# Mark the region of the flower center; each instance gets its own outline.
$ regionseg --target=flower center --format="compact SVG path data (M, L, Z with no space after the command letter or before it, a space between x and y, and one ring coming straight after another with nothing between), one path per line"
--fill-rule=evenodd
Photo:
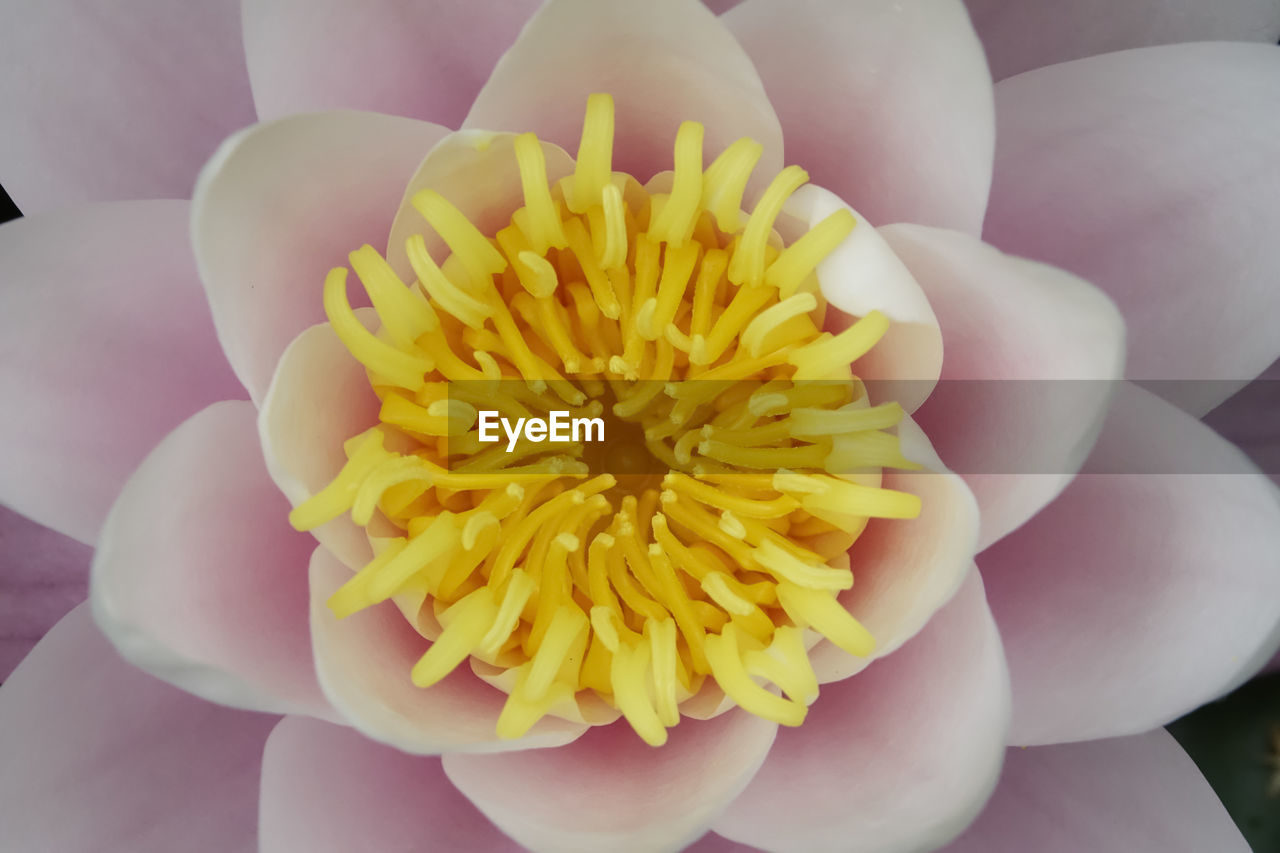
M409 674L415 685L428 688L464 662L510 695L496 725L499 737L519 737L545 714L589 719L592 708L622 715L647 743L661 745L689 699L709 695L785 725L800 725L819 688L806 651L823 636L852 655L869 656L875 641L836 599L855 582L846 552L871 518L911 518L920 512L917 496L879 488L882 467L910 467L891 431L903 414L897 403L872 406L851 365L883 337L889 322L874 311L835 335L821 330L826 308L813 270L855 225L848 210L834 213L785 247L775 228L787 198L808 180L794 165L775 176L748 216L741 211L743 195L762 148L747 138L731 145L703 170L703 126L685 121L675 138L674 171L642 188L632 176L612 171L613 101L607 94L589 97L575 172L549 184L542 145L532 133L514 140L525 202L493 236L483 234L440 193L423 189L410 202L448 246L451 255L438 265L417 233L404 246L417 281L407 286L378 252L366 245L349 255L381 326L371 333L347 302L345 268L332 269L324 285L324 307L335 332L367 372L382 405L377 424L346 442L347 462L332 483L292 511L293 526L309 530L345 513L368 530L376 556L333 595L328 604L340 618L393 597L432 643ZM493 418L527 422L557 412L586 421L586 434L539 440L529 431L484 440ZM594 419L604 430L604 443L589 441Z

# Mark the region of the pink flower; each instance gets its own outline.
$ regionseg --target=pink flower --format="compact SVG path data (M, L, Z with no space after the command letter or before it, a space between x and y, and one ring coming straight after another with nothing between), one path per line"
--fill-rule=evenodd
M1 499L25 516L95 547L93 607L126 665L80 605L47 634L0 690L0 845L8 849L242 849L475 849L673 849L713 829L694 849L926 850L957 840L951 849L1244 849L1243 841L1191 763L1159 726L1247 679L1280 644L1280 508L1273 484L1198 419L1277 358L1275 108L1280 61L1274 46L1227 42L1102 51L1206 38L1275 40L1280 22L1274 3L1240 0L1204 13L1153 0L1068 10L1057 4L969 3L999 85L959 2L743 3L717 19L695 3L558 0L539 10L426 3L246 0L240 17L226 2L178 16L166 3L108 23L64 0L34 5L3 36L15 69L0 85L11 116L0 135L5 184L29 217L0 229L4 337ZM884 655L868 666L819 645L813 663L826 682L804 725L789 729L736 710L707 721L684 719L661 749L644 746L623 723L590 728L548 717L526 741L498 741L492 730L504 697L464 672L423 693L403 678L425 643L382 608L337 621L322 605L365 543L337 525L311 536L292 531L278 482L296 476L312 491L336 471L338 443L366 424L339 406L364 378L342 351L297 337L323 318L318 283L362 241L382 245L409 177L435 143L431 181L475 197L493 172L458 172L471 151L448 127L527 132L573 150L587 93L610 90L618 102L616 166L645 177L665 167L681 119L703 121L711 154L744 134L763 143L765 173L793 161L875 224L860 244L881 267L864 290L823 281L828 299L858 315L879 308L902 330L871 369L876 378L1196 380L1155 393L1122 383L1109 409L997 398L983 405L946 384L913 414L952 473L885 475L925 498L923 515L869 531L847 606L876 632ZM1023 441L1060 474L992 474ZM5 548L33 563L73 546L22 532ZM185 196L216 141L257 118L261 123L223 143L188 201L117 201ZM15 576L29 587L66 581L37 565Z

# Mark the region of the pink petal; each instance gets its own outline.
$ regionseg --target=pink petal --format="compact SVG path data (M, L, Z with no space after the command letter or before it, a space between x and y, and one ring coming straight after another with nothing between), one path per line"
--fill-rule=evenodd
M92 543L123 481L156 442L190 415L214 401L242 394L220 353L196 277L186 234L187 203L172 200L95 205L17 220L0 227L0 256L6 286L0 289L0 395L6 402L0 415L0 444L7 448L0 461L0 501L36 521L83 542Z
M1280 572L1276 572L1276 554L1280 552L1280 495L1238 451L1196 420L1134 385L1122 385L1097 445L1080 476L1041 514L982 554L980 561L992 606L1007 646L1015 699L1012 743L1033 745L1132 734L1161 725L1238 685L1273 655L1280 642Z
M466 117L464 127L537 133L541 137L576 152L587 96L594 92L611 92L616 104L614 168L632 173L642 181L671 166L674 138L681 120L695 120L704 123L706 161L739 137L750 136L766 149L755 175L766 182L782 167L782 131L750 59L716 17L700 4L675 0L650 0L641 11L625 0L552 0L533 16L511 49L502 58Z
M166 0L143 0L120 9L89 6L75 0L50 0L14 6L0 35L0 49L11 72L0 77L0 111L8 118L0 127L0 161L6 190L27 214L78 202L140 198L188 198L199 168L223 137L255 119L243 60L237 1L215 0L179 8Z
M765 758L777 730L776 724L736 709L707 722L685 719L670 731L668 743L657 749L647 746L625 723L596 727L574 743L558 749L516 752L488 756L449 754L442 759L447 776L496 825L529 849L559 853L606 850L619 852L679 849L701 836L722 809L742 791Z
M381 246L397 209L406 182L427 151L447 130L424 122L365 113L337 112L295 116L249 128L225 142L200 175L193 203L191 229L195 252L223 349L254 402L261 400L277 361L289 342L306 328L324 319L320 296L325 275L333 266L346 265L346 254L366 242Z
M787 201L783 211L796 223L796 237L837 211L847 211L857 222L851 234L817 266L816 271L824 298L846 315L860 317L877 309L892 322L886 336L857 364L859 376L875 382L871 394L898 401L911 413L930 395L943 366L942 336L937 319L922 288L876 229L834 194L814 184L802 188ZM847 322L847 318L830 317L837 325Z
M926 467L925 472L885 471L882 486L918 495L923 503L920 517L910 520L872 519L849 553L855 579L854 587L840 595L840 601L876 638L875 658L886 656L915 636L958 591L972 571L979 527L979 509L963 479L947 471L918 427L908 417L898 426L903 454ZM824 640L810 651L813 665L821 683L842 680L862 670L870 660L854 657Z
M8 509L0 507L0 627L0 682L4 681L18 664L53 625L87 596L88 569L93 550L84 545L37 524Z
M412 685L408 672L430 645L409 624L391 601L338 620L324 603L353 573L322 548L317 548L311 559L311 619L313 647L320 682L330 702L357 731L410 754L433 755L448 751L487 752L558 747L579 737L585 726L545 717L523 739L499 741L494 728L507 695L477 679L465 665L427 690Z
M292 530L286 521L288 507L264 471L255 429L255 410L245 401L218 403L190 418L156 448L128 482L108 517L93 563L91 597L96 620L126 658L152 674L211 701L249 709L330 714L316 681L309 640L306 562L313 545L310 537Z
M255 105L263 120L300 112L334 109L356 109L419 118L456 128L502 52L510 46L536 5L532 0L507 0L497 8L460 0L428 3L406 3L394 0L250 0L244 3L244 40Z
M171 853L176 850L251 851L255 849L258 776L263 745L276 718L234 711L199 700L156 680L124 663L94 626L87 606L78 607L59 623L6 682L0 695L0 834L8 851L128 850L134 853Z
M293 507L324 489L337 475L347 460L342 443L376 424L380 404L369 384L367 372L350 354L326 322L306 330L292 342L281 357L259 413L259 435L268 474ZM351 520L347 513L312 531L316 539L355 572L374 557L366 533ZM371 308L356 310L371 326L377 319Z
M1021 3L1008 0L966 0L974 25L982 39L995 79L999 80L1032 69L1089 56L1138 47L1185 42L1241 40L1275 43L1280 34L1280 7L1272 0L1220 0L1211 4L1190 0L1076 0L1070 3Z
M446 778L438 758L411 756L369 740L354 731L301 717L288 717L273 729L263 757L260 839L261 853L347 853L351 851L461 850L491 853L521 849L497 830Z
M1167 853L1171 851L1231 853L1248 853L1249 848L1234 823L1192 761L1164 729L1142 735L1077 744L1008 750L1001 782L985 811L957 842L945 848L945 853L1077 853L1085 850L1100 853Z
M1280 266L1280 206L1272 203L1280 192L1280 111L1273 109L1280 84L1280 53L1272 46L1237 44L1187 44L1122 52L1046 68L998 84L999 146L985 239L1006 251L1056 264L1098 285L1116 300L1129 326L1129 378L1184 381L1162 385L1160 394L1197 414L1206 412L1280 356L1280 340L1273 321L1280 309L1280 294L1271 272Z
M802 727L781 730L766 763L745 791L713 826L725 837L777 851L839 852L930 850L956 836L982 808L999 775L1009 717L1009 690L1000 640L984 598L981 580L975 571L952 602L909 645L845 682L825 686Z
M834 191L877 224L907 220L979 234L990 184L995 129L990 79L981 46L960 0L905 4L891 0L859 2L748 0L725 14L723 19L755 63L784 129L788 160L806 167L815 182Z
M980 502L982 527L980 549L1021 525L1063 490L1085 459L1101 425L1114 380L1123 376L1124 323L1113 303L1092 285L1053 267L1008 256L967 235L910 225L883 228L884 237L926 292L941 326L946 355L941 382L917 417L950 467L962 473Z

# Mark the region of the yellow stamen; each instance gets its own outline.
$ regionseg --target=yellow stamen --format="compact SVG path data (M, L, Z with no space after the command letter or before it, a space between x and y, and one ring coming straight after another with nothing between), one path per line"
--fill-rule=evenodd
M856 220L850 210L842 209L828 216L803 235L794 243L784 249L766 271L765 279L766 283L778 288L784 299L794 294L803 281L816 267L818 263L849 236L856 224Z
M537 137L531 133L525 133L516 138L514 148L519 167L530 228L526 233L532 247L537 254L542 255L550 248L564 249L567 244L562 223L551 196L547 180L545 157Z
M751 174L763 153L763 146L753 140L744 138L736 141L723 151L708 168L704 176L702 206L714 214L720 231L731 234L740 230L742 198Z
M573 213L583 214L594 204L599 203L612 175L612 159L614 128L614 106L612 97L602 92L588 96L584 121L573 180L573 189L568 207Z
M421 234L416 234L407 239L405 249L410 263L423 288L433 301L450 314L474 328L479 328L493 311L486 304L469 294L448 278L431 257Z
M808 173L796 166L788 166L777 175L756 204L728 269L729 280L736 284L760 285L764 282L765 252L768 238L774 223L784 204L791 194L808 180Z
M346 292L347 269L336 268L327 275L324 285L324 310L334 331L356 360L380 377L400 387L414 391L423 384L425 374L433 369L434 363L418 351L407 352L381 341L364 327L351 309Z
M414 207L440 236L469 273L473 282L483 281L505 269L507 264L500 254L470 221L447 200L434 190L424 189L415 194L410 201Z
M698 216L703 181L702 166L703 126L696 122L687 121L681 124L676 139L674 160L675 164L674 181L670 195L663 200L650 225L649 232L656 239L678 249L689 239Z

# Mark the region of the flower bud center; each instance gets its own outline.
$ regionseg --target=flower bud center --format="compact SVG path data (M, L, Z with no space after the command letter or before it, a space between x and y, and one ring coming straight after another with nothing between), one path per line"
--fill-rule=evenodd
M427 688L464 663L509 695L496 727L501 737L519 737L547 713L574 719L623 716L649 744L661 745L692 699L726 696L747 711L789 726L801 723L819 687L806 650L822 636L855 656L873 652L874 639L836 598L855 582L846 553L870 518L913 518L921 508L916 496L879 488L882 467L909 467L891 430L903 415L898 404L871 405L851 366L885 334L889 321L874 311L835 335L822 330L826 307L813 270L854 228L854 216L842 209L785 246L775 227L788 197L808 179L795 165L778 174L746 215L741 203L762 146L740 139L703 168L703 126L685 121L675 139L673 172L664 192L612 170L613 102L607 94L590 97L574 174L549 184L542 145L532 133L514 140L524 203L494 235L484 234L434 190L420 190L410 201L451 252L438 264L420 233L404 245L416 281L408 284L367 244L348 256L381 325L368 330L348 303L345 268L332 269L324 285L324 306L335 333L364 367L382 404L377 424L346 442L347 462L333 481L290 514L295 528L312 529L345 513L368 530L377 556L332 596L328 605L340 617L393 598L433 640L408 677ZM574 421L573 433L555 434L560 415Z

